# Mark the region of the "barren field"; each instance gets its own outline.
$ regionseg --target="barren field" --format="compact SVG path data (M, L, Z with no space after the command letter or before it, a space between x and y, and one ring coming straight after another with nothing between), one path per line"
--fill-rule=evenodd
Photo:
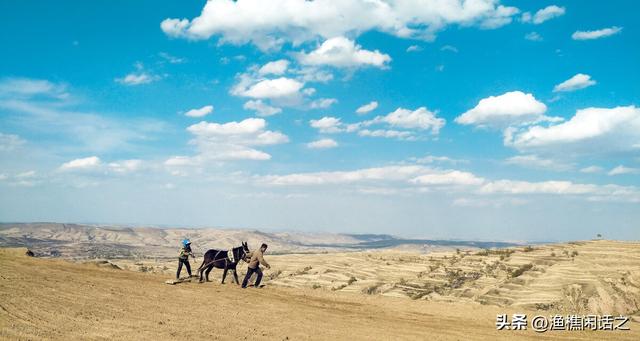
M640 326L636 320L629 323L631 331L558 331L539 333L533 331L495 330L496 314L526 313L531 317L538 314L548 316L560 313L638 314L638 297L640 260L639 244L602 241L542 246L529 249L448 252L424 255L402 252L365 252L310 255L290 255L266 256L272 265L263 289L240 289L230 281L224 285L219 284L220 270L216 270L213 283L184 283L173 286L164 284L176 266L168 263L167 270L139 272L116 269L110 262L73 263L64 260L27 257L24 249L0 249L0 338L7 339L165 339L206 337L217 339L428 339L443 340L478 339L601 339L636 340L640 338Z

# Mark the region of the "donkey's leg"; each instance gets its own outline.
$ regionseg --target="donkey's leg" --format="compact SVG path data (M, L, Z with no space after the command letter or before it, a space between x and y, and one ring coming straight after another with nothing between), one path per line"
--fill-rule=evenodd
M207 267L205 273L206 281L209 282L210 282L209 277L209 275L212 270L214 266L212 265L211 265ZM203 270L205 270L204 268Z
M225 267L223 274L222 281L222 283L223 285L228 271L228 268Z
M238 278L236 269L233 269L233 273L234 279L236 284L238 285L240 284Z

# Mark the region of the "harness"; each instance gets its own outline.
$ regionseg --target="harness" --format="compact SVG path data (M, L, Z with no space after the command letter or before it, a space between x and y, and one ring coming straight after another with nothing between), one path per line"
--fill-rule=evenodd
M228 267L229 263L233 264L236 263L236 265L238 260L235 260L235 256L233 254L233 249L228 251L227 252L227 257L219 259L217 259L218 255L222 252L225 252L225 251L221 250L220 250L214 255L213 260L201 266L200 269L205 268L211 265L212 264L216 265L215 264L220 261L225 261L225 268Z

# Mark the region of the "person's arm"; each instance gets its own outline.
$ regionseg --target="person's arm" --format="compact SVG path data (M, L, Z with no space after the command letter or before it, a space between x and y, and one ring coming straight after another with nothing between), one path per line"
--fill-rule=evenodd
M262 253L259 253L258 255L258 259L260 263L261 264L262 264L268 268L270 268L270 265L265 260Z

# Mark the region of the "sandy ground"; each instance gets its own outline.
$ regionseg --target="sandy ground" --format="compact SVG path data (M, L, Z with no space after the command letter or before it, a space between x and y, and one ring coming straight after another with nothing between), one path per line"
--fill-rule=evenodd
M294 340L303 339L374 339L378 340L415 339L445 340L532 339L564 339L568 340L595 339L640 340L640 325L636 322L630 322L631 331L622 332L594 331L558 331L538 334L532 331L497 331L495 327L496 314L522 312L534 315L533 311L479 304L474 302L450 303L325 290L270 286L260 289L241 289L233 284L205 283L185 283L173 286L164 284L167 275L110 269L92 264L79 264L58 260L24 257L24 249L0 249L0 339L51 339L189 339L193 338Z

